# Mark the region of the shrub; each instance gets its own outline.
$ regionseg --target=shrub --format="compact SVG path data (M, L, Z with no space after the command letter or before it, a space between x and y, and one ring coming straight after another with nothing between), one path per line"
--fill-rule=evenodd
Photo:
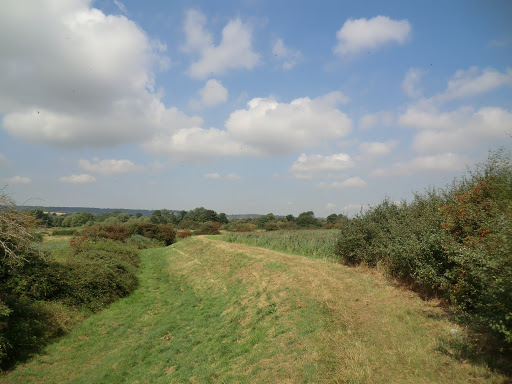
M267 231L275 231L279 229L278 223L274 220L275 221L269 221L264 224L264 229Z
M77 316L68 316L74 309L95 311L104 307L118 298L127 295L137 286L136 269L138 265L138 249L107 238L112 237L122 239L128 228L104 226L87 228L84 235L72 239L69 250L74 256L61 258L68 261L60 263L50 261L42 255L33 243L34 238L31 234L34 219L16 210L9 200L0 194L0 369L6 369L18 359L26 357L38 350L52 339L64 333ZM167 231L159 231L162 237L171 236Z
M512 343L512 161L509 155L499 151L490 155L487 163L479 166L469 177L456 181L446 190L431 190L423 195L417 194L410 205L405 204L395 205L386 200L377 206L343 224L336 247L336 252L341 261L347 264L365 263L372 266L381 265L393 276L410 281L425 291L438 294L447 299L462 318L481 330L486 330L505 342Z
M187 219L183 219L185 220L181 220L178 226L179 229L182 229L187 230L185 229L191 230L195 230L199 228L200 228L201 224L198 222Z
M32 246L32 242L33 238L32 234L35 224L35 218L25 213L17 210L13 201L0 190L0 369L8 358L13 344L8 333L15 313L12 304L17 301L12 299L15 295L16 286L10 281L14 278L17 278L18 271L23 269L27 265L30 260L40 261L42 258L38 251Z
M463 187L440 211L443 218L441 225L445 238L443 244L446 261L451 267L446 274L447 281L438 287L461 312L470 316L480 326L488 328L512 344L512 185L511 181L512 169L508 175L490 176L468 187Z
M117 223L113 224L99 224L84 228L82 232L82 237L97 240L102 238L114 240L123 241L125 240L129 233L128 226Z
M193 234L198 235L215 235L220 234L220 230L221 224L217 222L208 222L201 224L200 228Z
M161 241L154 239L150 239L150 238L135 234L136 235L130 235L125 241L127 245L133 246L140 250L142 249L155 248L164 246L165 244Z
M189 231L180 231L178 232L177 233L177 237L181 239L191 236L193 233Z
M241 221L233 221L228 224L223 226L223 230L224 229L231 232L248 232L255 231L258 227L254 224Z
M68 305L84 307L94 311L98 310L133 291L137 287L136 269L138 265L138 255L137 248L129 246L110 240L86 241L82 244L81 251L69 262L55 269L55 278L61 282L56 296Z
M162 242L167 246L173 244L176 239L176 232L171 224L158 224L146 223L142 223L134 223L129 225L128 229L129 235L140 235L151 239L155 239Z

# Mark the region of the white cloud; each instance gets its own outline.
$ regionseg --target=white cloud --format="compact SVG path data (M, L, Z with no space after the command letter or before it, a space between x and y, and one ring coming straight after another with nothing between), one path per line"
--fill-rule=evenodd
M419 98L422 94L422 90L418 86L421 81L422 77L428 72L424 70L417 68L410 68L406 74L402 83L402 89L409 97L414 98Z
M272 48L272 52L275 59L281 61L283 70L289 70L293 68L301 58L302 54L300 50L293 50L285 46L285 45L282 39L277 39L274 44Z
M90 1L59 2L37 0L20 2L11 1L4 5L0 14L0 44L2 51L0 58L0 112L3 116L3 127L12 135L24 140L66 147L109 146L127 142L143 140L154 132L165 120L166 109L160 100L160 95L154 93L154 69L164 62L165 45L150 40L144 31L124 16L106 15L101 11L90 6Z
M7 178L4 180L9 184L28 184L32 182L31 178L19 176L13 176L15 177Z
M127 14L127 10L125 6L121 1L117 0L113 0L115 4L122 13L126 15Z
M362 130L366 130L372 128L377 125L378 121L378 117L376 115L372 114L367 114L362 117L361 117L359 121L358 128Z
M418 153L441 153L481 146L485 142L489 143L493 140L505 139L512 131L512 112L496 107L486 107L475 111L471 108L465 107L449 112L439 112L434 108L427 108L423 109L416 106L408 108L406 112L399 118L399 125L416 128L422 130L415 136L412 147Z
M502 73L493 68L488 68L481 70L475 66L465 70L458 70L448 82L446 90L441 94L434 96L430 101L439 102L445 102L450 100L467 98L491 91L504 86L512 87L512 68L508 68Z
M358 124L358 129L363 130L367 130L373 128L378 125L381 125L387 127L391 126L394 122L395 118L393 113L389 111L382 111L372 114L366 114L361 117Z
M228 97L228 91L221 83L221 82L214 79L211 79L206 82L205 86L198 91L199 95L200 95L199 106L201 105L212 106L221 103L226 102Z
M365 156L382 156L390 154L393 149L395 148L399 141L393 140L394 141L380 142L365 142L361 143L359 147L362 155Z
M242 178L238 175L231 173L225 176L226 181L227 180L238 180Z
M357 54L364 50L376 49L385 44L394 43L404 44L410 36L411 30L410 23L406 20L393 20L385 16L378 16L370 19L363 18L354 20L349 18L336 34L338 43L334 50L335 54L344 55Z
M333 92L316 99L304 98L296 99L289 103L280 103L272 98L254 98L247 103L248 109L238 110L232 113L226 122L226 127L232 137L253 147L263 154L279 155L315 146L327 140L338 139L350 133L352 122L346 115L336 108L336 104L346 101L346 97L340 92Z
M230 156L253 155L258 153L249 146L233 138L228 132L214 128L206 129L198 127L191 128L185 128L177 131L163 132L153 138L145 144L145 148L151 152L156 154L169 156L177 160L185 160L195 162L203 162L218 156Z
M102 160L101 161L97 158L94 158L91 163L89 160L81 159L79 163L80 168L86 172L97 173L104 175L110 175L144 171L146 169L144 167L136 165L129 160L124 159L118 160L114 159Z
M222 176L218 173L211 173L207 174L204 174L203 176L208 179L219 180L238 180L242 178L238 175L231 173L228 174L224 176Z
M78 175L72 174L74 175L59 178L59 181L63 183L78 184L90 184L96 182L96 181L95 177L87 174L82 174Z
M336 209L336 205L331 203L327 203L325 207L325 209L330 211L334 209L335 207Z
M339 171L351 168L355 166L355 164L349 155L341 153L329 156L317 155L312 155L308 156L304 153L302 153L297 160L291 167L290 170L297 178L311 178L320 172L333 171Z
M451 172L464 170L470 161L467 157L452 153L444 153L444 154L429 156L417 157L408 162L401 162L393 164L391 167L377 169L371 172L370 176L378 177L401 176L405 176L423 172Z
M211 34L206 29L206 25L207 19L202 13L196 10L189 10L186 14L184 29L186 37L186 41L182 48L185 52L199 55L199 60L191 64L188 70L188 74L195 78L203 78L208 76L213 73L221 75L231 69L244 69L249 70L260 64L260 55L254 52L252 46L252 31L249 25L243 23L239 18L229 21L222 31L222 39L219 45L215 45Z
M352 177L340 182L337 182L327 183L323 182L318 184L317 185L318 188L329 189L342 189L347 188L362 187L366 187L368 184L363 180L359 177Z
M205 161L217 156L266 155L279 155L314 146L331 139L341 138L351 130L351 120L335 107L338 104L347 102L348 98L340 92L332 92L313 100L306 98L297 99L289 103L280 103L272 98L255 98L247 103L249 109L239 110L232 113L226 122L226 130L214 128L205 129L201 127L202 120L198 118L190 118L175 109L171 115L171 126L181 126L181 129L161 129L144 144L144 148L155 154L167 155L177 160Z

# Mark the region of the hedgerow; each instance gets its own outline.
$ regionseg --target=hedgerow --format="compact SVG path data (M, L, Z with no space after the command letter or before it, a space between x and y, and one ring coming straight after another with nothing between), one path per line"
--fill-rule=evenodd
M363 263L384 268L391 275L412 283L424 291L441 296L449 302L460 318L469 322L478 329L489 332L507 343L512 343L512 161L509 153L499 151L491 154L487 163L480 165L467 176L443 190L430 190L423 194L416 194L412 202L396 204L386 200L342 225L336 247L336 254L343 263L354 265Z
M141 222L134 222L136 223L124 224L119 223L107 224L97 224L84 228L80 237L82 239L89 239L97 242L100 239L107 239L125 242L131 237L136 236L140 236L161 242L167 246L173 244L176 240L176 232L171 224L157 224ZM74 242L78 241L78 237L74 240ZM131 243L135 242L132 238ZM141 243L140 237L138 243Z
M35 222L31 216L17 210L9 199L0 193L0 370L9 368L14 363L28 357L54 338L68 331L71 325L86 314L100 310L116 300L129 294L137 287L138 249L173 244L176 234L172 226L148 223L95 225L84 228L81 234L72 238L67 248L59 248L59 263L39 251L40 245L33 243L37 236L32 236Z

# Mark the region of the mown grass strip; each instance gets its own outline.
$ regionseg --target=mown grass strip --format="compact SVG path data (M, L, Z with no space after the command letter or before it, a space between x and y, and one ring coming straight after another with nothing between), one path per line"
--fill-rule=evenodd
M314 305L296 307L294 313L283 316L283 291L273 290L265 286L254 287L239 274L240 270L251 265L255 261L243 254L225 255L210 243L197 239L173 248L145 251L142 255L140 288L129 297L113 304L109 309L88 319L70 334L48 348L45 354L22 366L1 380L6 383L92 383L146 382L150 383L187 382L191 380L198 382L271 382L302 381L301 376L315 377L315 363L304 358L304 349L310 344L302 338L320 327L315 318L317 310ZM308 323L298 327L294 320L308 319Z
M0 379L2 383L168 383L196 382L241 383L320 383L325 382L360 383L498 383L504 378L486 367L469 361L462 362L452 353L451 342L463 336L463 329L453 336L449 330L454 327L434 305L423 302L410 293L393 288L381 277L327 262L273 252L264 249L194 237L183 240L168 248L144 251L141 256L140 287L132 295L113 304L106 310L90 318L63 339L47 348L45 353ZM440 343L447 347L441 352Z

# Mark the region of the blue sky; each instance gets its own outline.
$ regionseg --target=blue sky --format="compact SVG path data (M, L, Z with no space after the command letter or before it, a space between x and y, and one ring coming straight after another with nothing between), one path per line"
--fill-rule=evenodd
M312 2L251 0L215 2L205 1L44 0L25 1L9 0L3 3L0 19L0 183L18 204L188 210L201 206L227 213L296 214L311 210L321 218L333 213L353 214L366 204L375 205L387 196L394 201L411 198L413 192L432 186L442 187L476 163L486 160L489 149L512 148L512 4L508 1L318 1Z

